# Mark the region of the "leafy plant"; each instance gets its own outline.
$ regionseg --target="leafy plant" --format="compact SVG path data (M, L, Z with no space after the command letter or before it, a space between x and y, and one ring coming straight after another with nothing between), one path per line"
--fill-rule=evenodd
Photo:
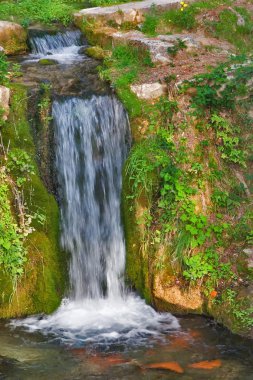
M172 55L174 58L178 52L179 51L184 49L187 48L187 47L184 41L178 38L176 42L173 47L168 47L167 50L168 54Z
M12 215L11 209L11 205L9 199L9 189L7 184L5 175L2 172L0 180L0 253L0 264L5 271L15 280L17 276L20 276L23 272L23 266L26 260L26 250L24 247L24 241L25 237L20 228L15 220Z
M246 166L245 159L245 152L239 148L239 141L240 143L239 137L235 136L235 132L239 133L239 130L229 123L230 122L217 114L213 114L211 118L212 125L216 133L217 138L222 140L222 144L219 148L221 154L221 158L226 160L240 165L244 167Z
M145 34L149 36L155 36L156 34L156 29L159 23L159 16L155 6L153 5L152 5L148 14L146 14L145 19L141 27L141 31Z
M244 96L248 93L247 84L253 74L253 63L244 56L238 56L231 59L230 61L217 66L208 73L198 75L191 81L185 82L183 89L191 87L195 87L197 91L192 100L192 107L198 111L202 111L207 108L213 111L223 109L234 109L237 97Z
M236 291L231 289L227 289L223 292L221 302L225 304L228 310L228 311L234 318L235 327L240 329L244 328L246 330L250 329L253 325L253 308L249 307L249 303L247 299L245 297L244 299L238 298L238 295Z
M8 72L8 67L9 65L7 61L6 55L2 52L0 52L0 84L4 84L7 78Z

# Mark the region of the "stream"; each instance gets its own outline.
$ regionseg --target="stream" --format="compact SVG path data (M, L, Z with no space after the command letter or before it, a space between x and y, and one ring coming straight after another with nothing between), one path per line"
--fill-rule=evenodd
M34 29L30 33L31 54L21 59L23 74L22 81L32 91L38 89L41 82L51 83L53 90L52 112L54 131L54 168L57 178L61 219L61 245L71 256L69 269L70 289L58 310L50 316L32 316L25 319L0 322L1 339L0 364L0 379L174 379L195 380L210 379L244 380L253 379L253 353L252 342L234 335L224 328L205 318L196 316L176 317L168 313L158 313L124 285L125 244L120 212L121 182L121 173L131 145L131 138L128 117L123 107L107 84L99 80L97 73L97 62L86 56L83 51L87 43L78 30L65 30L54 33ZM151 363L174 362L172 370L148 368ZM203 361L215 361L212 368L192 368L191 364ZM48 66L39 64L41 59L53 60L53 64Z

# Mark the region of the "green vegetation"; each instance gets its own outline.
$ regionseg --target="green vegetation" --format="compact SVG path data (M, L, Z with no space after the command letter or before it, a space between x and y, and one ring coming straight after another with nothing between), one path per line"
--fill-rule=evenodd
M253 20L251 14L244 8L236 7L233 9L241 15L245 23L242 26L238 21L238 16L229 9L222 11L219 16L219 21L215 22L208 22L207 25L215 36L219 38L224 39L235 45L239 52L243 53L247 53L253 49L252 35L253 31Z
M109 6L124 3L130 2L132 0L89 0L89 4L94 7L103 6ZM133 1L137 1L139 0L135 0Z
M184 30L193 31L198 25L196 19L197 15L204 11L216 8L220 5L228 4L228 5L232 2L228 0L210 0L206 1L200 1L190 4L186 2L182 4L181 8L172 8L167 11L163 12L158 11L155 6L151 7L150 11L146 16L144 22L142 26L142 31L146 34L151 36L155 36L158 30L166 29L169 32L181 32Z
M231 179L231 165L243 168L248 167L251 142L243 139L250 127L246 118L238 122L237 109L247 109L247 104L251 102L250 89L247 84L251 76L252 62L245 57L236 57L231 61L197 77L184 85L197 88L196 94L192 97L191 110L187 117L201 118L195 127L195 132L192 125L176 121L175 114L180 108L175 100L162 99L154 105L145 106L149 126L145 135L145 139L134 146L126 165L125 174L129 181L127 198L135 201L129 211L135 214L137 203L143 203L143 195L147 200L144 212L137 217L137 223L145 227L144 240L148 246L157 271L167 271L183 278L185 282L201 283L205 295L212 301L209 294L218 293L213 289L219 289L222 296L224 283L233 285L237 280L240 270L236 263L232 265L229 257L224 256L227 247L236 239L238 244L244 244L246 236L240 235L239 229L245 228L247 235L251 237L252 221L250 216L241 219L236 228L238 232L237 238L233 218L228 217L229 209L235 214L237 209L244 207L249 201L245 195L245 188ZM203 134L200 141L192 152L187 146L187 140L180 135L186 132L189 128L192 134ZM211 204L205 211L201 205L201 194L211 186ZM245 322L243 327L249 327L251 317L248 309L244 309L242 318L235 309L234 314L239 322ZM161 246L165 247L163 254L156 257L156 252ZM229 108L235 112L231 115L223 113ZM130 267L129 272L135 274L134 270ZM243 104L239 99L243 95Z
M36 153L27 118L27 97L26 90L21 86L11 84L11 78L21 75L19 65L8 64L5 56L1 54L0 59L1 75L1 84L11 87L12 92L10 116L6 122L1 121L0 142L0 247L1 254L0 260L1 272L0 281L1 305L0 309L1 317L10 317L42 312L52 312L59 305L65 285L65 280L62 275L65 269L65 256L60 252L58 244L58 208L53 196L49 195L40 179L35 159ZM48 97L44 97L39 105L41 115L48 123L48 116L46 108L48 104Z
M233 288L235 293L234 304L239 300L240 285L252 275L241 253L246 245L252 244L253 219L249 209L252 189L252 174L250 170L253 155L252 120L248 115L252 105L251 82L253 73L252 56L240 53L247 49L238 49L238 54L216 67L206 67L206 72L183 83L179 92L173 93L173 82L176 78L177 73L170 74L164 78L169 88L169 97L155 102L144 102L132 95L129 87L138 81L140 73L152 66L150 59L140 49L124 46L116 46L100 71L102 78L109 80L115 88L131 117L134 145L125 166L123 190L123 211L127 248L127 276L139 292L148 299L152 299L152 290L157 277L160 282L175 284L175 278L179 280L181 292L188 286L201 286L206 308L215 315L214 308L224 314L226 287ZM226 24L221 22L219 35L214 31L218 24L215 20L222 16L225 10L231 12L238 22L238 15L225 7L231 5L231 1L217 1L195 2L182 7L183 10L173 8L163 13L153 6L141 27L142 32L150 36L196 29L200 25L209 35L228 40L220 31L225 31ZM234 8L245 20L244 28L234 27L233 43L237 49L242 38L250 53L251 45L252 21L247 12ZM230 314L245 327L250 327L250 308L242 304L242 318L236 310ZM179 39L173 48L168 50L168 55L175 56L178 51L185 48L185 44ZM212 26L201 15L210 12L214 19ZM225 323L230 326L226 316Z
M8 69L8 64L7 59L5 54L1 52L0 55L0 84L2 85L7 81Z
M195 96L193 97L192 106L195 110L208 109L211 111L235 108L235 105L238 98L246 96L249 90L249 82L253 74L253 64L252 59L244 55L241 55L231 58L231 60L223 64L219 65L207 73L195 76L191 81L185 83L184 88L195 87L197 91Z
M173 8L161 13L153 6L150 11L146 16L141 29L144 33L150 36L154 36L158 34L171 33L186 31L194 31L202 22L201 26L205 28L207 33L221 39L226 40L235 46L238 52L245 53L252 51L253 45L252 41L253 23L251 14L244 7L236 7L224 9L224 5L232 5L232 1L228 0L210 0L206 1L200 1L190 4L185 3L179 8ZM218 20L214 20L210 21L208 17L203 19L203 21L197 21L197 16L201 16L202 13L216 8L223 5L218 16ZM242 18L238 22L238 17Z
M29 24L33 21L41 22L46 24L51 23L56 21L61 22L66 25L72 20L72 14L74 10L79 8L84 4L79 0L72 0L74 1L66 0L20 0L18 1L12 0L8 1L0 1L0 20L13 20L13 18L21 23L25 27L29 26Z
M24 249L25 230L21 230L12 213L9 193L9 189L7 177L3 172L1 172L0 183L0 215L1 219L0 226L0 251L1 249L0 263L1 267L9 274L14 282L16 281L17 277L23 274L23 270L26 259L26 249Z
M248 300L244 298L238 298L238 295L236 291L231 289L225 289L220 298L220 299L215 300L215 305L219 307L222 305L226 307L225 312L229 317L231 321L231 327L233 331L241 331L243 328L244 332L253 327L253 308L249 306Z
M129 87L138 77L139 73L145 69L145 67L152 67L153 65L149 54L147 51L137 48L129 46L117 46L113 51L111 57L106 58L103 65L99 70L101 78L105 80L110 80L112 84L116 88L119 97L124 103L129 113L133 116L140 115L142 110L142 104L134 94L130 92Z

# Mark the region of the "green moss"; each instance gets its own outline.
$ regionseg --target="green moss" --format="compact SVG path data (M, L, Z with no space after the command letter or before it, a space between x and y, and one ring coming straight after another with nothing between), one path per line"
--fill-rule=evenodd
M128 197L131 193L128 176L124 172L123 178L122 201L122 211L126 243L126 280L145 298L147 302L151 302L151 290L149 278L149 256L147 251L145 250L141 228L137 223L136 209L138 206L137 201L133 208L133 201ZM145 203L144 196L139 202Z
M55 60L53 59L49 59L43 58L45 59L40 59L38 63L41 65L46 66L51 65L55 65L59 63Z
M27 118L27 93L25 87L15 84L12 88L12 96L11 113L8 122L3 129L2 133L5 146L10 142L11 149L21 149L28 153L35 168L35 174L31 176L31 180L24 183L24 195L27 205L28 213L32 214L38 212L46 215L46 222L42 225L35 218L32 225L36 231L29 235L26 240L26 244L28 252L28 259L25 269L25 273L17 284L16 291L12 297L13 287L9 278L2 274L0 278L0 294L2 294L2 302L0 306L0 317L7 317L20 316L35 313L49 313L55 310L59 305L66 286L66 281L64 273L66 273L66 257L59 247L59 214L57 204L53 196L48 193L40 178L35 159L36 153Z
M107 57L106 51L101 48L102 47L96 46L92 46L94 47L90 47L86 49L85 48L85 53L89 56L95 59L102 60Z

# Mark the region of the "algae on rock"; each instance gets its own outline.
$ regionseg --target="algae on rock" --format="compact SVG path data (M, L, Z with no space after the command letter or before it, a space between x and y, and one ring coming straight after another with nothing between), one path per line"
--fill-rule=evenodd
M0 311L0 316L3 318L18 317L38 313L52 313L59 305L65 290L66 282L65 276L66 270L66 257L59 247L59 216L58 207L53 195L49 194L40 178L36 163L36 152L27 117L27 91L22 85L12 85L12 95L11 110L9 119L2 129L3 142L5 146L9 146L10 150L17 150L25 152L28 154L35 169L35 173L30 175L30 181L23 183L23 192L27 210L29 214L33 215L37 213L45 216L45 221L41 222L39 218L34 218L32 222L33 232L27 236L25 243L27 254L27 261L24 267L24 274L18 280L14 289L11 277L1 269L0 279L0 292L1 296ZM15 218L15 209L12 198L9 198L13 205L13 212ZM11 173L15 180L15 172Z

